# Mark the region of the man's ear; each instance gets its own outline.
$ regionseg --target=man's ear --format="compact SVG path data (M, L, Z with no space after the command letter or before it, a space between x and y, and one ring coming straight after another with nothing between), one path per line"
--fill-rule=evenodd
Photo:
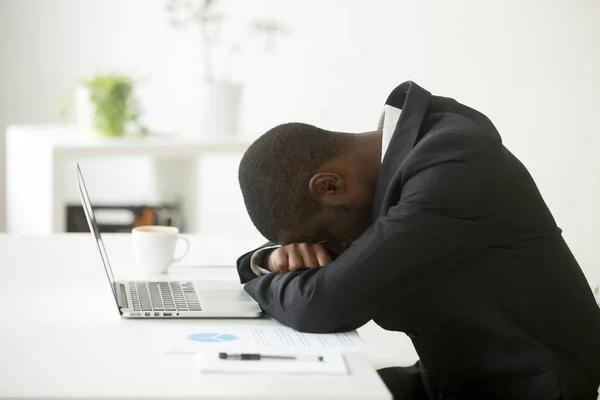
M318 173L313 176L309 182L309 190L317 201L325 200L327 197L338 194L346 190L346 188L344 179L339 175L332 173Z

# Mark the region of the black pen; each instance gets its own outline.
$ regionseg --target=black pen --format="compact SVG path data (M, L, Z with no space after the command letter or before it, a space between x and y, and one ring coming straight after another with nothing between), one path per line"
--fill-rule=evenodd
M254 353L231 353L219 352L219 359L234 360L250 360L255 361L263 359L283 360L300 361L313 361L320 362L324 361L324 356L304 355L269 355Z

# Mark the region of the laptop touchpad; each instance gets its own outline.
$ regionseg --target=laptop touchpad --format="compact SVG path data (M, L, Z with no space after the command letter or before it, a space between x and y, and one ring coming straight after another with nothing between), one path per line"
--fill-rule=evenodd
M249 301L253 301L251 297L245 292L240 290L202 290L202 296L206 301L215 302L230 302Z

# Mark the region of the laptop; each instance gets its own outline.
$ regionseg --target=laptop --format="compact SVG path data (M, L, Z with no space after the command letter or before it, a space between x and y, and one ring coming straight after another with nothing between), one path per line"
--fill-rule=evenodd
M260 307L243 289L240 285L234 282L213 280L201 281L183 281L167 279L158 281L153 280L115 281L110 263L94 213L79 164L77 164L77 180L82 204L90 230L99 250L101 259L120 315L126 318L256 318L262 316L262 311Z

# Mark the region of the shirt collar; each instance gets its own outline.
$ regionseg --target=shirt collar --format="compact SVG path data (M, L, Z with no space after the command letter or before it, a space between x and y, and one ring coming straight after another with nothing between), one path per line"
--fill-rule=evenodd
M384 108L384 118L382 140L382 145L381 158L382 162L388 148L396 126L400 117L402 109L386 104Z

